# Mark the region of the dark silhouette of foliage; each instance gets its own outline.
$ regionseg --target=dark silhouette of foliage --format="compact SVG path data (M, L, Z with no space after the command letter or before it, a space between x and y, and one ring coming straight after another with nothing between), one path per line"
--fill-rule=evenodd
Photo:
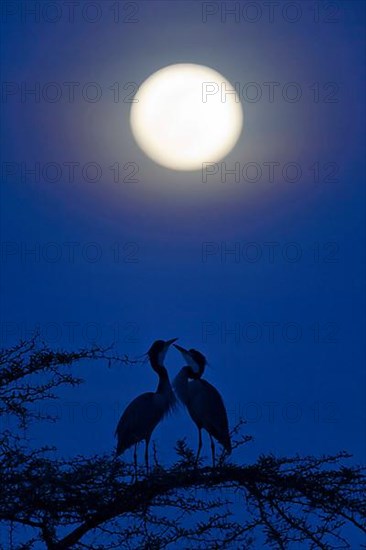
M9 546L20 550L44 548L58 550L70 548L95 550L119 548L152 550L167 548L244 549L264 547L283 549L300 548L331 550L338 548L351 548L346 539L345 526L366 532L365 468L345 465L351 457L343 451L335 456L280 457L262 456L253 465L237 465L222 454L216 468L204 467L202 461L196 466L194 453L183 440L178 441L176 448L176 462L168 467L160 465L155 451L153 469L149 475L140 467L137 481L133 465L108 454L86 457L81 455L69 460L59 458L48 448L33 449L23 437L4 431L0 438L0 520L9 533ZM131 363L128 357L112 357L109 350L97 348L72 353L53 351L33 340L0 353L0 412L12 416L23 426L35 418L31 405L38 400L54 398L56 390L65 385L77 385L82 381L73 374L78 361L100 359L121 361L127 365ZM245 444L252 438L241 435L242 424L233 430L233 449Z

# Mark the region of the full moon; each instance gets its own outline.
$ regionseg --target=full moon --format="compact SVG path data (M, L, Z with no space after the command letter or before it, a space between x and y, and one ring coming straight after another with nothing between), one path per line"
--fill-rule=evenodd
M162 68L147 78L139 88L132 104L130 120L133 135L137 143L146 155L162 166L176 170L188 171L201 169L205 162L216 162L224 158L234 147L242 131L243 113L239 98L234 88L226 78L216 71L208 67L195 64L176 64Z

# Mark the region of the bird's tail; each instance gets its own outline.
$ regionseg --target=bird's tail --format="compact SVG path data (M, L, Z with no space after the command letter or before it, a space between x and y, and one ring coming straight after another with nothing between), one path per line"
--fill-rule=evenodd
M117 445L115 452L115 456L117 457L123 453L127 448L120 440L119 442L118 440Z

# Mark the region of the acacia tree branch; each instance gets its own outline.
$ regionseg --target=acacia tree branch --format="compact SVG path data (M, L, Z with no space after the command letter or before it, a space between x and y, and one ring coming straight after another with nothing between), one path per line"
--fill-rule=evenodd
M329 492L332 476L338 482L339 470L318 472L317 483L302 478L298 475L280 474L277 468L263 469L260 464L248 467L241 467L227 464L219 469L204 468L200 469L177 468L156 472L147 478L132 484L121 483L118 490L119 496L99 506L97 510L88 514L87 519L60 540L49 547L58 550L70 548L82 539L86 534L113 519L131 514L137 514L144 510L154 506L155 500L166 495L175 495L180 491L201 488L212 490L219 487L236 487L244 490L249 496L254 495L262 524L270 531L271 539L277 541L279 548L286 548L286 537L284 537L283 528L276 528L270 508L275 507L287 525L297 531L301 531L305 537L324 550L329 547L301 522L286 514L279 508L282 498L291 494L295 497L303 493L305 488L308 494L308 500L313 506L316 498L318 503L316 507L317 512L323 510L320 500L321 496ZM353 509L353 504L342 496L342 490L335 491L333 486L333 496L334 506L338 505L337 500L342 497L342 505ZM365 476L356 470L354 481L365 490L366 486ZM299 459L298 472L306 461L306 459ZM277 462L271 457L274 466ZM267 494L269 488L272 494ZM319 484L323 479L323 485Z
M83 380L72 372L72 367L77 363L84 360L106 360L109 365L113 362L119 362L128 365L134 364L139 361L129 359L126 355L119 357L111 354L112 346L104 347L97 346L72 352L62 350L56 351L52 350L35 335L31 340L23 341L8 349L0 349L0 414L16 418L23 428L30 420L52 420L51 415L43 415L30 409L30 405L46 399L57 399L56 391L64 386L78 386Z
M229 463L226 454L220 456L216 469L196 467L194 452L181 440L177 445L178 461L168 469L160 465L155 451L155 469L147 478L141 467L138 473L140 480L133 483L134 465L108 455L88 457L78 456L71 460L49 457L47 448L32 449L22 443L22 438L5 431L0 436L0 521L32 530L37 536L26 541L22 547L30 549L41 542L50 550L83 549L96 550L120 548L133 549L162 549L178 543L186 547L191 541L196 550L240 546L250 548L258 531L267 544L283 550L293 543L302 544L309 543L310 548L335 549L333 542L347 544L340 531L345 522L366 533L366 482L365 469L357 466L345 467L343 463L350 456L343 452L335 456L278 458L271 455L260 457L254 465L244 466ZM128 365L136 363L125 356L112 358L108 350L97 348L75 352L53 351L35 341L30 341L0 352L0 412L15 416L23 424L35 417L28 406L37 401L50 398L62 386L79 384L81 380L71 371L72 365L84 359L112 359ZM233 517L231 501L221 498L230 491L241 496L243 517L239 521ZM233 450L251 440L250 436L240 434L240 425L234 429ZM110 543L99 545L90 539L101 532L111 538ZM197 496L197 491L202 491L203 497Z

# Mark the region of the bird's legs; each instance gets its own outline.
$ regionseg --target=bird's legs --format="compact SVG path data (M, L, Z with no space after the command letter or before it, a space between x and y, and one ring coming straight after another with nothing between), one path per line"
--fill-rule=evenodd
M145 443L146 441L145 450L145 460L146 470L147 476L149 473L149 444L150 438L146 438Z
M137 481L137 450L137 444L135 444L134 447L134 465L135 477L135 481Z
M212 460L213 464L213 468L215 468L215 446L214 441L211 434L210 435L211 444Z
M197 466L198 462L200 454L202 447L202 433L201 428L198 428L199 439L198 444L198 448L196 458L196 464Z

